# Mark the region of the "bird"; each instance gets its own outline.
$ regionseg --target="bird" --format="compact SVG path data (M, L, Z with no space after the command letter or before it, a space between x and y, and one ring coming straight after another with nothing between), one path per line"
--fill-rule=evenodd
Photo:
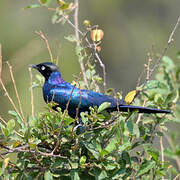
M99 107L102 103L107 102L110 104L105 110L110 113L111 112L116 111L129 112L136 111L139 113L149 113L147 114L156 113L163 113L167 114L172 112L169 110L165 110L147 107L136 106L127 104L124 99L117 99L111 96L98 92L92 91L93 90L81 89L76 87L65 81L62 77L60 70L57 65L51 62L42 62L44 63L36 64L32 64L29 66L37 70L38 70L45 79L44 84L42 89L45 102L48 103L52 101L54 101L56 105L55 108L60 107L63 112L66 108L70 117L75 118L78 116L78 118L81 118L81 112L90 112L90 107ZM78 109L78 115L77 112L77 107ZM68 106L67 108L67 104L68 102Z

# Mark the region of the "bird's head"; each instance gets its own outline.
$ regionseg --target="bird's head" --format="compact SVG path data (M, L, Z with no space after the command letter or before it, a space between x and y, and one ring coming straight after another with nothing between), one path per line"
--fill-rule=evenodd
M30 67L31 67L38 70L44 77L47 81L48 80L50 76L53 72L59 72L60 74L60 71L57 65L53 63L49 62L43 62L45 63L36 64L38 65L34 64L30 65Z

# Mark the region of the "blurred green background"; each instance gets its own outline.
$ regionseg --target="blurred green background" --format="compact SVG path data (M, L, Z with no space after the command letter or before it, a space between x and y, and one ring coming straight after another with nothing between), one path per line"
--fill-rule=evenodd
M79 17L79 23L83 31L83 20L87 19L91 21L91 24L98 24L101 29L103 29L105 34L101 45L102 49L100 54L106 67L107 75L107 87L112 87L119 91L123 91L123 95L136 87L137 80L142 71L147 60L147 53L151 51L153 43L155 53L160 53L166 44L170 33L173 27L176 22L180 12L180 0L132 0L113 0L109 1L99 0L79 0L80 4ZM37 63L49 60L49 56L44 42L33 32L41 30L47 35L53 52L54 57L60 54L59 63L64 79L71 82L73 78L73 74L77 75L80 70L77 57L75 54L74 45L63 38L66 36L73 33L73 29L67 24L64 25L51 23L52 12L44 8L39 8L24 10L24 7L37 2L36 0L0 0L0 42L3 48L3 61L8 60L13 66L13 70L15 74L15 78L26 116L30 115L31 111L30 98L30 93L29 89L30 85L28 68L28 64ZM176 32L173 44L169 48L167 53L179 66L179 63L176 58L176 54L180 49L180 27ZM0 87L0 115L7 118L7 111L12 108ZM42 93L40 88L34 89L35 97L35 113L42 111L46 106L42 97ZM3 65L3 78L6 86L15 101L15 96L7 67L5 63ZM98 68L100 75L102 72L101 68ZM34 76L37 73L33 72Z

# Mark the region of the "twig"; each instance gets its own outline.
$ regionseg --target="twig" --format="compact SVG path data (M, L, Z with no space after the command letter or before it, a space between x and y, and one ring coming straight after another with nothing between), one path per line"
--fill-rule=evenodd
M103 70L103 79L104 93L106 89L106 71L105 66L102 61L97 51L95 43L93 49L96 59L100 62L99 63Z
M0 154L2 157L2 155L6 155L11 153L22 152L27 152L35 154L39 154L43 156L50 157L57 157L67 159L67 157L63 156L59 155L61 154L55 155L56 154L47 153L39 151L27 149L25 148L29 148L29 145L25 145L15 148L12 149L8 147L4 146L1 144L0 145L1 147L7 150L7 151Z
M76 28L74 28L76 40L77 46L81 46L80 45L79 33L78 28L79 30L78 25L79 27L78 22L78 16L79 4L79 0L74 0L75 5L76 7L74 11L74 27ZM88 89L89 89L89 85L87 79L84 65L82 60L79 59L80 66L83 76L84 81Z
M57 142L55 146L55 147L51 153L51 154L55 154L54 153L57 149L60 143L60 139L59 139L62 129L64 123L64 119L67 112L68 112L68 108L70 103L73 92L76 86L79 81L80 77L79 77L75 85L73 86L70 96L66 105L66 109L65 109L63 114L62 117L61 122L59 126L59 131L57 136L58 138Z
M32 114L33 119L34 117L34 98L33 94L32 81L32 70L30 66L29 69L30 80L30 84L31 98L31 104Z
M139 113L138 116L136 123L137 124L140 122L143 115L143 113ZM144 107L146 103L146 99L144 99L143 106L141 107Z
M72 130L72 136L73 138L73 133L75 125L77 121L80 107L81 103L82 96L80 84L78 81L79 87L80 98L78 106L76 110L76 116L74 122L74 124Z
M67 22L77 31L83 36L84 35L83 32L78 29L64 14L62 14L63 18L66 19Z
M8 65L11 77L12 83L13 81L14 88L18 102L19 107L21 115L22 115L22 119L23 119L25 125L27 125L26 122L22 108L22 106L19 96L16 85L14 77L12 70L12 67L8 61L6 61L7 65Z
M105 92L106 86L106 73L105 66L102 62L101 58L100 58L98 53L97 52L96 47L93 43L93 46L89 41L86 35L85 38L85 39L89 47L93 52L96 58L99 62L101 67L102 67L103 71L103 75L104 83L103 81L104 90ZM63 13L62 15L66 20L75 30L77 32L83 36L84 38L84 36L83 32L79 30L77 26L75 26ZM83 75L83 77L86 77L83 72L85 72L85 70L82 70L82 66L81 68ZM86 83L86 82L84 79L85 83ZM78 39L77 41L79 42ZM81 64L80 65L81 67Z
M149 75L149 79L151 78L154 72L158 67L161 61L161 60L166 53L167 50L169 46L173 41L173 37L178 26L180 21L180 16L179 16L177 21L169 37L167 44L163 50L160 56L156 61L156 62L154 66L150 71ZM142 85L142 89L144 88L148 81L149 80L145 80L143 84Z
M180 177L180 173L173 179L174 180L178 180L178 177Z
M35 31L35 33L41 37L45 42L48 50L51 61L52 63L53 61L53 57L52 52L49 45L47 37L44 35L42 31L37 32L39 31Z
M18 115L22 118L19 112L14 103L7 90L2 80L2 78L0 78L0 83L4 91L6 96L7 96L11 104Z
M17 167L15 164L10 161L7 163L14 167ZM0 157L4 160L5 160L5 156L4 158L3 155L0 154Z

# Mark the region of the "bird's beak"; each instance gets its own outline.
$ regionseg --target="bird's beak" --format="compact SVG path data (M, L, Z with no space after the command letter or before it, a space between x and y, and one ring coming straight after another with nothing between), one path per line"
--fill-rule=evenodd
M35 64L30 64L29 67L36 69L38 69L37 65Z

